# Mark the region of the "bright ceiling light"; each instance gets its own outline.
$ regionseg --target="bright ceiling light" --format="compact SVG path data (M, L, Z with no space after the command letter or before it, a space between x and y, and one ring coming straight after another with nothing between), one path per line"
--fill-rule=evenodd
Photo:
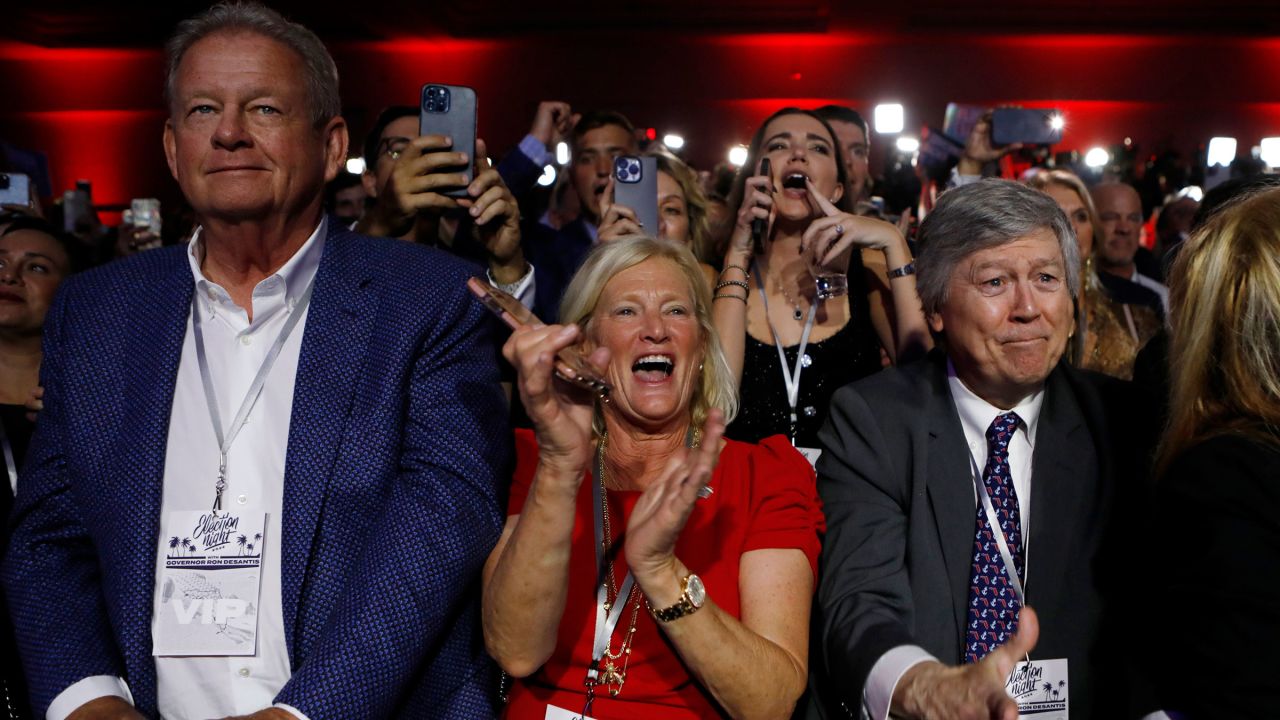
M1228 167L1235 160L1237 149L1237 139L1230 137L1214 137L1209 141L1207 162L1209 167L1217 166Z
M555 150L556 162L560 165L568 165L570 158L569 145L564 141L557 143Z
M748 156L748 148L743 145L738 145L733 147L729 150L728 157L729 163L735 167L741 167L746 163Z
M679 150L684 147L685 142L684 138L677 134L666 134L663 138L663 144L668 148L672 150Z
M347 172L354 175L360 175L364 173L366 167L365 160L361 157L352 157L347 159L345 166Z
M876 133L889 134L901 132L904 127L904 110L902 104L892 103L875 105L874 112L874 121Z
M1094 147L1087 152L1085 156L1085 165L1091 168L1101 168L1106 166L1111 160L1110 154L1104 148L1098 147Z
M899 137L896 141L896 146L899 151L906 153L914 153L918 151L920 146L920 142L917 138L903 136L905 137Z
M557 174L554 166L549 164L544 167L543 172L536 181L539 186L548 187L555 183Z
M1280 168L1280 137L1268 137L1261 140L1260 149L1261 147L1260 157L1269 167L1276 168Z

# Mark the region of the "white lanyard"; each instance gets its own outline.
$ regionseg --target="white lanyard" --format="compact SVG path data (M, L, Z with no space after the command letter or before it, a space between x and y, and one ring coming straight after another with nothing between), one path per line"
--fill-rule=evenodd
M1006 574L1018 598L1021 607L1026 607L1026 602L1023 581L1018 575L1011 551L985 485L981 472L979 472L976 460L970 452L971 465L974 475L975 483L981 503L1003 562ZM1023 579L1029 574L1029 533L1024 530L1022 534L1024 563L1023 564Z
M277 337L272 344L243 400L230 428L225 436L223 430L203 339L201 315L196 297L192 300L192 321L199 368L210 417L218 444L220 455L218 477L215 487L216 491L213 510L221 510L221 497L226 485L226 468L229 449L246 422L249 414L264 386L267 376L289 335L298 323L309 303L314 287L314 277L298 300Z
M12 448L11 444L4 429L2 424L0 424L0 443L3 447L3 451L4 459L9 480L14 495L16 498L17 488L18 470Z
M769 317L768 301L763 282L763 277L759 272L757 265L753 261L753 271L757 276L758 290L763 302L766 322L773 336L778 354L790 411L790 438L794 446L796 442L797 428L797 409L800 381L807 344L816 319L816 303L811 304L803 330L793 370L788 369L782 342Z
M591 664L588 671L588 677L592 682L598 679L597 665L607 651L610 640L623 612L634 582L633 574L628 570L612 606L608 605L607 584L604 580L607 559L604 555L603 498L602 482L604 467L603 442L596 459L596 476L592 481L595 528L595 550L597 562L597 574L601 581L598 584L594 638Z

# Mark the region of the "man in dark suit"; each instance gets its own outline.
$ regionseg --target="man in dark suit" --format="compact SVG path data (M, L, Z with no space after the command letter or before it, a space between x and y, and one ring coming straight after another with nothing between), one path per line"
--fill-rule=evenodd
M181 24L169 44L167 159L201 226L190 247L147 251L66 283L45 325L44 409L18 491L4 578L37 717L106 718L471 718L492 716L496 679L479 631L478 573L503 524L500 482L510 450L488 317L463 289L469 266L436 250L351 233L322 215L322 189L347 157L334 62L314 34L258 4L219 5ZM495 232L513 232L514 223L499 221Z
M1070 224L1050 198L1016 183L992 180L950 190L922 225L918 260L920 296L941 349L919 363L883 372L837 391L821 438L825 449L816 468L828 523L818 598L821 616L822 693L828 716L842 716L863 706L872 718L1013 718L1022 704L1069 705L1071 717L1121 716L1127 708L1111 704L1117 654L1105 649L1105 599L1116 581L1111 562L1127 550L1112 538L1118 481L1137 480L1113 460L1111 403L1124 397L1102 387L1103 377L1077 372L1059 362L1072 327L1072 297L1078 289L1079 258Z

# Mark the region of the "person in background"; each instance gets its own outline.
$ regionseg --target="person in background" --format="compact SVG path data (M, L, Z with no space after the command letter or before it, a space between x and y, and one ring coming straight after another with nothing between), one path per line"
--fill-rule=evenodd
M0 494L0 517L8 518L12 511L22 466L35 427L27 407L38 388L40 363L42 358L41 337L46 314L63 279L78 267L72 262L79 250L78 243L63 236L41 219L23 216L0 228L0 423L0 443L6 475L5 489ZM25 678L15 642L7 604L0 595L0 644L4 659L3 684L9 712L21 718L30 717ZM10 536L10 525L5 522L0 557L7 550Z
M1280 706L1280 679L1273 670L1280 664L1280 571L1280 451L1280 189L1266 188L1249 193L1217 212L1184 243L1169 273L1173 322L1169 343L1171 389L1168 421L1159 452L1149 548L1155 559L1150 572L1151 631L1151 680L1159 691L1160 706L1188 718L1270 718Z
M1076 325L1067 356L1073 366L1102 373L1127 380L1132 378L1135 360L1142 347L1161 330L1160 316L1146 303L1124 302L1116 297L1101 283L1094 265L1095 238L1102 236L1099 220L1087 189L1077 176L1065 170L1039 172L1028 181L1028 185L1049 195L1067 216L1073 226L1082 261L1080 294L1076 303Z
M656 158L658 170L657 184L659 225L654 229L642 229L633 209L612 201L613 183L608 187L601 205L603 218L599 231L599 240L603 242L625 236L653 231L656 237L688 246L697 258L709 283L714 284L716 272L706 260L710 253L710 230L707 215L707 201L699 186L696 173L678 157L660 147L648 149L644 155Z
M826 105L816 109L814 113L828 123L834 131L841 148L847 171L852 201L856 204L869 196L872 185L869 168L870 140L869 125L859 112L849 107L837 105Z
M351 228L361 219L365 211L368 194L362 182L362 176L349 173L343 169L333 181L326 185L325 194L325 209L346 227Z
M725 424L737 407L736 392L710 316L710 293L688 248L639 235L600 244L591 254L566 291L561 316L567 324L516 329L503 352L518 369L520 393L535 430L517 432L517 464L506 527L484 570L485 645L501 666L515 679L505 717L523 720L585 716L607 720L630 718L787 717L805 686L809 621L821 523L810 466L783 438L770 438L758 445L721 440ZM608 403L554 378L551 357L560 350L581 350L613 386ZM608 612L613 624L600 622L599 612Z
M1135 257L1139 250L1144 221L1141 199L1136 189L1127 184L1118 182L1105 182L1094 186L1090 192L1099 217L1102 234L1097 240L1096 256L1099 271L1106 274L1102 279L1108 287L1112 287L1109 276L1138 284L1158 295L1160 315L1167 320L1169 313L1168 288L1158 281L1139 272Z
M915 289L914 266L904 237L896 227L880 220L852 215L843 153L831 128L813 112L787 107L766 118L752 139L731 200L737 214L732 237L715 289L715 322L742 396L742 411L728 430L729 437L749 442L782 433L813 458L831 394L842 385L881 370L881 345L895 361L922 355L931 342ZM847 291L824 299L818 294L815 276L820 272L847 277ZM760 248L753 241L753 223L763 221ZM764 158L770 160L770 175L758 175Z

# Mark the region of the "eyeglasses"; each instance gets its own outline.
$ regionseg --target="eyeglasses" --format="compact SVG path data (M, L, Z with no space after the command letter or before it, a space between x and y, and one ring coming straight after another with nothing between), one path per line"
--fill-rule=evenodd
M408 147L411 142L409 138L401 137L386 137L381 140L378 146L378 155L385 155L394 161L398 159Z

